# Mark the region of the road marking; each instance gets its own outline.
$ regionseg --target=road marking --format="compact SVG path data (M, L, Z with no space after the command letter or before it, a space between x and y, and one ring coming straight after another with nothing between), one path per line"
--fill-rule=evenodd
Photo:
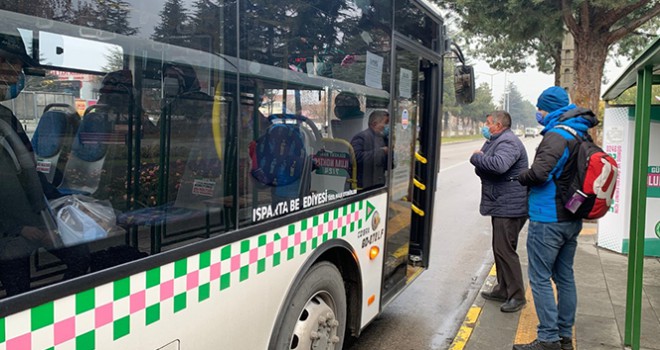
M452 169L456 167L464 165L470 162L468 161L464 161L444 168L441 167L440 172L441 173L448 170Z
M473 305L469 310L467 314L463 323L459 329L457 334L449 348L449 350L463 350L465 347L475 326L482 309L480 306Z

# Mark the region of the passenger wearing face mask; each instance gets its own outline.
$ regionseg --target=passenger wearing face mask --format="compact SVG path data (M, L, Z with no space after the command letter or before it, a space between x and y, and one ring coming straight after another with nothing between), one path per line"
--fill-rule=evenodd
M378 110L370 113L368 124L368 128L354 136L350 142L355 152L358 169L357 174L358 189L367 189L376 186L385 184L387 166L389 149L389 115L388 111Z
M87 271L89 264L89 251L86 245L53 249L61 244L56 236L50 235L43 213L48 212L46 198L51 199L61 195L50 184L41 173L37 173L36 168L27 168L30 158L34 159L31 143L22 126L10 108L0 105L0 126L3 135L0 146L0 281L7 297L30 290L30 255L40 247L45 248L64 262L67 267L64 273L64 279L80 276ZM0 33L0 100L9 100L17 97L23 87L24 76L23 69L37 65L27 53L25 46L18 32L12 33Z
M489 292L481 292L485 299L501 302L500 311L505 312L516 312L526 305L524 285L519 257L516 251L519 233L527 219L527 189L517 181L519 174L527 169L528 163L526 150L519 138L510 130L511 120L509 113L502 111L496 111L487 116L482 132L483 136L487 139L482 148L473 152L470 161L474 166L476 174L480 177L482 185L480 209L480 213L485 216L491 216L492 230L492 248L495 262L498 284Z

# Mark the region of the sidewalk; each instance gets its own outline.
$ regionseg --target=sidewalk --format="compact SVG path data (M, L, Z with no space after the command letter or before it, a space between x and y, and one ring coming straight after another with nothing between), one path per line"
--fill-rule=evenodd
M625 329L625 316L627 284L627 256L596 247L596 224L585 224L578 240L578 248L575 260L575 275L578 293L578 305L574 335L574 342L578 350L599 350L624 349L623 340ZM524 275L527 286L527 305L521 312L510 314L500 312L499 303L485 300L478 295L450 349L455 350L488 350L511 349L514 343L528 343L536 338L537 319L527 277L526 227L521 234L519 248ZM651 349L660 350L660 258L646 258L644 262L644 271L641 344L642 349ZM496 277L493 269L482 286L482 290L489 291L496 282Z

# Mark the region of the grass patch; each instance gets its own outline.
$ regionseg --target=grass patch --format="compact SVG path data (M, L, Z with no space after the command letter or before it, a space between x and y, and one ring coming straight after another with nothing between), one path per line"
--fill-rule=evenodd
M442 137L441 142L441 144L445 144L458 142L469 141L473 141L483 139L483 136L479 134L475 134L477 135L468 135L456 136Z

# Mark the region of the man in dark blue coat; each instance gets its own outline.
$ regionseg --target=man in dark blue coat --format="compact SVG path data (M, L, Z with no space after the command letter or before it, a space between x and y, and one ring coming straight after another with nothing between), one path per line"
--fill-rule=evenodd
M509 113L502 111L496 111L487 117L485 125L482 129L482 134L487 140L480 150L475 151L469 160L475 167L476 174L480 177L482 184L482 191L480 209L482 215L491 216L493 234L492 239L492 246L496 267L498 285L490 292L482 292L482 296L486 299L504 302L499 309L503 312L515 312L521 309L526 303L524 285L519 257L516 251L518 242L519 233L527 219L527 189L517 181L518 175L528 167L527 153L520 139L510 130L511 120Z
M355 135L350 142L355 152L358 170L357 175L358 189L363 190L384 185L386 180L388 156L389 115L388 111L378 110L371 113L368 123L369 127L365 130Z

